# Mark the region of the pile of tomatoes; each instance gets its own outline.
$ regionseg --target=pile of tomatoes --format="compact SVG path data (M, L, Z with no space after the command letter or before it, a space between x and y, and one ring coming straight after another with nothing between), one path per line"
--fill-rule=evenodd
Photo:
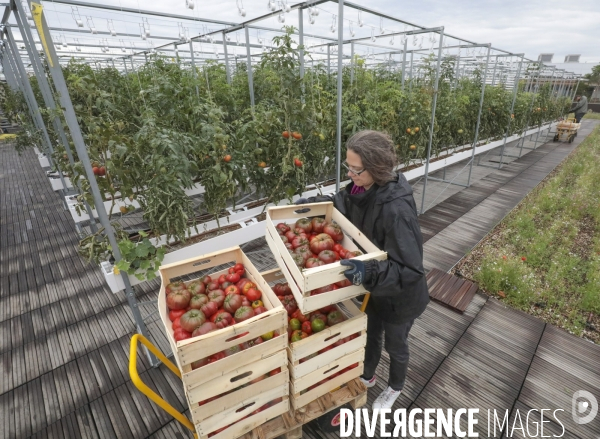
M319 217L315 217L311 219L305 218L298 219L295 224L291 225L280 223L276 225L277 232L298 268L303 269L308 269L333 263L343 259L347 259L363 254L359 251L351 251L346 249L341 245L344 235L338 224L330 223ZM310 292L311 296L343 288L352 285L348 280L344 280L315 289Z
M328 222L324 219L319 217L315 217L311 219L305 218L298 219L295 224L291 225L280 223L276 225L276 229L281 239L299 268L312 268L360 255L361 251L350 251L346 249L341 245L344 235L338 224Z
M239 263L228 269L228 274L223 274L217 279L213 279L208 275L196 280L186 283L182 281L172 282L166 286L166 300L175 340L180 341L203 335L249 319L267 311L262 300L262 293L252 281L246 277L244 265ZM232 354L247 347L243 344L216 354L192 365L196 367L213 362ZM252 344L257 344L273 337L273 332L257 338Z
M293 296L288 283L280 283L271 287L284 307L288 315L288 340L292 343L302 340L312 335L347 320L345 316L335 305L330 305L304 315L298 308L297 303ZM358 337L358 333L339 340L327 347L309 357L300 360L301 363L317 355Z

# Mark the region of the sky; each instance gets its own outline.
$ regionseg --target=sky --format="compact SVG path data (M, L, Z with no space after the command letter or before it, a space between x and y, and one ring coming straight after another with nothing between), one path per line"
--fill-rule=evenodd
M580 0L573 2L550 0L452 0L422 0L418 2L391 0L353 0L356 4L420 26L429 27L444 26L446 34L481 43L491 43L493 47L516 53L524 52L527 58L536 59L540 53L554 53L553 63L562 63L567 54L581 54L580 63L600 64L600 0ZM75 44L75 36L80 43L97 44L104 38L108 44L123 44L134 48L148 47L150 43L157 46L166 42L152 37L178 35L180 26L189 37L206 30L214 31L224 27L215 23L204 29L195 23L148 16L150 35L145 42L139 37L141 20L139 16L117 12L108 12L80 6L74 14L70 6L50 0L43 2L50 25L59 28L77 28L73 16L78 14L84 23L84 30L88 31L90 20L98 30L106 30L110 25L106 20L112 20L112 25L118 33L137 34L133 37L91 35L90 33L73 34L66 32L53 32L55 41L65 40L70 45ZM103 4L119 7L150 10L198 18L207 18L237 23L268 14L268 0L149 0L103 0ZM376 44L395 50L401 45L400 36L395 36L393 46L387 33L414 29L364 12L360 14L347 5L344 9L344 37L350 38L350 27L357 37L376 37ZM328 38L337 38L337 3L324 3L318 6L319 15L314 17L314 24L309 23L307 10L304 17L304 32ZM267 42L275 33L251 30L251 42L257 43L259 38ZM275 16L261 21L257 25L278 29L282 26ZM286 25L298 26L298 13L294 11L284 15ZM326 41L318 38L307 38L306 44L310 46ZM414 41L427 49L434 44L425 37L423 41ZM231 35L231 39L244 39L243 31ZM194 9L186 8L186 1L194 2ZM357 52L375 50L367 47L357 48ZM246 17L239 16L239 7L246 11ZM450 39L447 44L456 44L458 40ZM408 44L409 49L413 47L411 38ZM244 53L241 48L232 52ZM271 0L278 4L283 0Z

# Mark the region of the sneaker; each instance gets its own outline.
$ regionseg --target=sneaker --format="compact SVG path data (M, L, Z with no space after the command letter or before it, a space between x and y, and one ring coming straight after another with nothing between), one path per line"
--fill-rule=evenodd
M374 402L372 406L373 410L382 409L391 409L393 405L396 400L400 395L402 391L396 391L392 389L389 385L377 398Z
M368 388L375 386L376 382L376 377L375 375L370 379L368 380L360 376L360 381Z

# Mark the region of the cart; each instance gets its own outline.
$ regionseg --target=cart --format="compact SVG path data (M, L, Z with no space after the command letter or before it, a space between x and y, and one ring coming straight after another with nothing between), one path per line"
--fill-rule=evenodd
M286 439L299 439L303 437L301 426L316 419L320 429L326 432L339 431L340 419L339 408L345 407L355 409L365 405L367 401L367 389L358 377L351 381L312 402L298 410L291 409L287 412L256 427L239 439L252 439L256 438L273 439L282 436ZM132 381L136 388L173 417L193 433L195 438L199 438L193 423L141 380L137 370L137 358L138 342L143 345L174 373L177 377L181 378L181 373L177 366L172 362L146 338L139 334L135 334L131 339L129 371Z
M292 409L266 422L255 426L252 430L240 437L240 439L274 439L280 437L287 439L299 439L303 437L301 426L315 420L321 430L328 433L339 431L341 408L356 409L363 406L367 403L367 388L358 377L298 409ZM141 344L153 354L179 378L182 379L182 374L178 366L171 361L143 335L134 333L130 345L129 372L132 382L137 389L193 433L195 439L201 439L196 430L195 426L184 413L180 412L141 380L137 369L138 363L138 345ZM366 294L359 311L364 312L371 294Z
M576 123L575 118L568 118L567 120L561 121L557 124L557 132L554 137L552 141L558 141L565 140L569 143L572 143L573 139L577 136L577 132L581 125L581 123Z

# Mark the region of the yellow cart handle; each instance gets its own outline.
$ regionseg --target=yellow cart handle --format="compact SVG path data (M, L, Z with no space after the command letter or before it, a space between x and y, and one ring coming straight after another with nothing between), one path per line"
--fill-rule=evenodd
M370 297L370 293L368 293L366 294L361 306L360 311L364 313Z
M129 371L130 376L133 383L139 391L145 395L160 407L186 427L193 433L195 438L198 438L194 425L190 421L186 416L179 412L165 400L146 385L140 378L137 369L137 354L138 342L142 343L150 351L177 376L181 379L181 373L175 364L174 364L144 336L140 334L135 334L132 338L130 348Z

